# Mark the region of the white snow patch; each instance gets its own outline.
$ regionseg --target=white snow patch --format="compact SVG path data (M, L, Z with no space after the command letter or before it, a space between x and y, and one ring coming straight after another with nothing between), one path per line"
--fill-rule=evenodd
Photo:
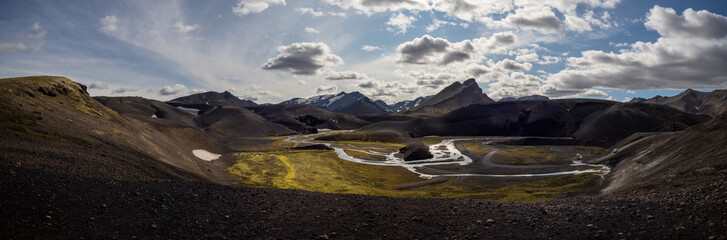
M156 114L154 114L150 117L153 118L158 118Z
M209 151L202 149L196 149L191 152L195 155L195 156L205 161L210 161L219 159L222 155L209 152Z

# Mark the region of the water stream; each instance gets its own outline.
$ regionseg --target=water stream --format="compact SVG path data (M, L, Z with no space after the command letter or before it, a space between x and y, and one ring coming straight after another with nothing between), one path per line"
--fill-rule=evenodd
M573 161L569 166L578 167L588 167L588 169L581 170L559 171L544 173L512 174L490 174L468 173L460 173L454 172L437 174L425 173L420 170L421 168L439 165L449 165L454 164L463 166L473 164L473 159L461 153L455 146L455 142L464 141L483 140L481 139L448 139L436 144L430 145L429 149L433 156L432 158L428 159L412 161L405 161L401 158L396 156L399 151L389 152L379 152L384 149L370 148L365 150L355 149L353 145L347 144L353 148L347 149L335 146L331 143L313 140L317 137L327 133L290 136L285 141L293 143L310 144L323 144L333 149L339 158L356 163L383 166L389 166L402 167L418 175L423 178L431 178L439 176L454 177L536 177L566 175L574 175L584 173L598 173L601 177L611 172L608 166L600 164L590 164L579 161ZM346 150L362 152L367 154L385 156L386 160L370 160L353 157L346 153ZM514 165L498 165L496 166L507 168L507 167L518 168Z

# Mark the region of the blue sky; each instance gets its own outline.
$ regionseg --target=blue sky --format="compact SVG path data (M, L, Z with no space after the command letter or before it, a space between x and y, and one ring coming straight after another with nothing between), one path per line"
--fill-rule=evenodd
M204 91L229 91L240 97L262 102L278 102L294 97L305 97L342 91L358 91L389 103L435 93L448 84L474 77L486 93L495 99L538 94L554 98L585 97L622 101L635 97L670 96L689 88L705 90L727 88L727 5L721 1L541 0L498 1L494 0L413 0L407 1L343 0L141 1L6 1L0 2L0 77L36 75L62 75L90 86L91 95L138 96L164 100Z

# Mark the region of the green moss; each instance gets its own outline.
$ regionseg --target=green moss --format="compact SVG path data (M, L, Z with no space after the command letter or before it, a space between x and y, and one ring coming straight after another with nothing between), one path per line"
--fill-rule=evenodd
M495 153L493 157L493 161L500 164L523 165L527 164L548 163L552 163L558 160L558 154L547 147L543 146L520 146L511 148Z
M583 174L572 176L558 176L530 181L504 182L496 178L466 177L455 182L453 177L443 178L447 181L435 181L421 178L404 168L361 164L339 159L333 151L327 150L285 150L277 151L243 152L235 154L237 161L228 171L239 178L242 183L252 186L272 188L297 189L333 193L361 194L400 197L423 197L446 198L456 197L483 198L500 201L537 201L551 199L565 193L586 191L596 184L592 180L598 176L594 174Z
M575 146L575 148L577 151L581 151L585 152L589 154L596 155L604 155L606 151L606 149L601 147L593 146Z
M464 148L469 152L474 155L477 159L481 158L486 154L491 151L490 149L483 146L478 143L480 142L461 142L457 143Z

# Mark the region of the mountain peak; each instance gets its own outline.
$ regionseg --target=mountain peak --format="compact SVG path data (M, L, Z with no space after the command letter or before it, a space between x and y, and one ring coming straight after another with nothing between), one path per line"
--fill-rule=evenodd
M477 85L475 84L477 84L475 79L474 78L470 78L463 82L463 85L467 86L471 86L473 84Z

